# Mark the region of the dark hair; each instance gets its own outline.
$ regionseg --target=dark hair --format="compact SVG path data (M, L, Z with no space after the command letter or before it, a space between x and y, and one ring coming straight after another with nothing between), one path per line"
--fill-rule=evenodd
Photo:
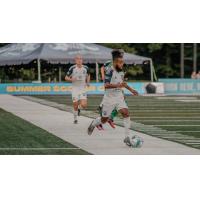
M123 58L124 54L124 50L122 49L115 49L111 52L112 56L112 59L115 60L117 58Z

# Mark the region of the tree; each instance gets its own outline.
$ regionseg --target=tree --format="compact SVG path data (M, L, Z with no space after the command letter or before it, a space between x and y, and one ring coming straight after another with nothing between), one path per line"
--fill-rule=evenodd
M157 76L160 78L180 77L180 44L176 43L119 43L115 44L109 43L104 43L105 46L113 48L123 48L126 52L133 53L143 56L152 58Z

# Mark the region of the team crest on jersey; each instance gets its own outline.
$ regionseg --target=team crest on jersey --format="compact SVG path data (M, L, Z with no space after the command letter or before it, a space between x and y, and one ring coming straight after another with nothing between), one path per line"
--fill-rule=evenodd
M121 75L121 78L123 81L124 77L124 73L119 74Z
M107 115L107 111L103 111L103 115Z

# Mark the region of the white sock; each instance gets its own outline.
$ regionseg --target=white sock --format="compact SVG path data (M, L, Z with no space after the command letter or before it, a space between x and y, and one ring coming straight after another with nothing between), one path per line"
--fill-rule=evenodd
M130 117L125 118L123 119L125 131L125 137L130 136L130 126L131 124Z
M77 120L78 112L79 111L75 111L74 109L74 120Z
M92 124L93 126L97 126L101 124L101 117L99 117L95 119Z

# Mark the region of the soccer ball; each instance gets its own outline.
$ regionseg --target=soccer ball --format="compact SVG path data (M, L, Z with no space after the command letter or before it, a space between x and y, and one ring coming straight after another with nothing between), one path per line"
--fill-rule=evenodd
M133 135L130 139L131 146L134 148L140 148L143 144L144 143L143 139L136 135Z

